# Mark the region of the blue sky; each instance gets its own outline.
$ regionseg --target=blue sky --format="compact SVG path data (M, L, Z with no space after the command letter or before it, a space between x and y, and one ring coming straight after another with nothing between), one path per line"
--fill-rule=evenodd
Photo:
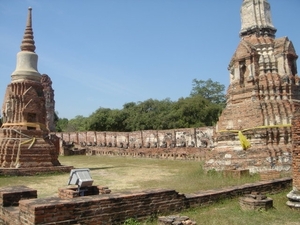
M48 74L52 80L56 103L55 108L59 117L71 119L78 115L88 116L100 107L115 109L121 109L125 103L144 101L151 98L161 100L168 98L176 102L180 97L188 97L192 87L192 79L204 80L211 79L225 85L226 90L229 84L229 75L227 67L234 52L239 42L241 0L71 0L0 0L0 77L0 104L2 105L6 87L10 82L10 76L16 65L16 55L20 50L20 46L26 23L28 7L32 7L34 39L36 44L36 52L39 56L38 69L41 74ZM270 0L273 23L277 30L276 37L288 36L293 43L299 55L300 49L300 37L299 20L300 0Z

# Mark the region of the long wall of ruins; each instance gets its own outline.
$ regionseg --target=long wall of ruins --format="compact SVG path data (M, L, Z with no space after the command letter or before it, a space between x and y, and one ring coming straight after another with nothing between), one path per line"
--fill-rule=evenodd
M178 158L186 159L203 160L206 152L214 147L214 138L215 127L202 127L200 128L191 128L167 130L150 130L130 132L98 132L94 131L80 132L67 132L55 133L61 140L60 155L85 154L96 155L116 155L140 157L171 158L173 159Z

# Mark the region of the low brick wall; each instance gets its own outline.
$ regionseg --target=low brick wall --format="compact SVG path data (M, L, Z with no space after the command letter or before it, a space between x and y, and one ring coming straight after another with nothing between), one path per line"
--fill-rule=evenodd
M135 218L139 220L145 219L152 215L173 213L182 211L184 209L200 206L205 206L224 198L234 198L245 194L249 194L254 191L262 193L277 193L291 186L292 182L292 178L283 178L278 180L268 181L263 181L252 184L247 184L218 190L202 191L198 193L190 194L181 194L173 190L167 190L161 189L136 192L117 193L102 195L85 196L67 199L61 199L56 197L41 199L35 199L19 200L19 207L6 207L2 203L0 206L0 224L23 225L33 225L42 224L46 225L79 224L96 224L94 225L122 224L127 218ZM8 193L12 190L12 195L16 194L20 197L20 187L16 193L10 188L0 188L0 203L6 202L2 193ZM24 187L24 192L28 192L28 188Z
M270 180L279 179L281 175L280 172L281 171L263 171L265 172L260 172L260 180Z
M232 170L225 170L223 171L223 175L226 177L238 178L239 179L244 176L249 176L249 174L250 174L248 169L240 169L242 170L236 169L238 170L234 169Z
M37 167L19 168L0 168L0 175L9 176L32 176L41 174L58 173L68 173L75 167L71 166L51 166L47 167Z

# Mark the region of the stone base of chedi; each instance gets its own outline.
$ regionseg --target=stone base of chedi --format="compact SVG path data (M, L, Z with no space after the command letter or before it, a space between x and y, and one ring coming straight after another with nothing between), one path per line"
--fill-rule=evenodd
M56 144L52 142L58 142L58 138L51 136L47 135L47 132L40 130L19 130L11 128L4 128L0 130L0 175L34 175L43 173L64 172L68 172L74 167L66 166L62 166L58 160L58 153Z
M267 210L273 208L273 200L263 194L257 193L258 192L254 192L252 193L247 195L243 197L240 197L239 200L240 206L242 210Z
M0 161L1 167L6 168L34 167L57 166L61 165L57 159L57 154L54 145L48 144L44 138L43 140L43 131L39 130L23 130L19 131L13 128L7 129L0 129L1 147L0 154L1 156Z
M62 166L58 160L58 138L55 136L48 135L48 132L43 130L28 130L13 128L5 128L0 129L0 175L34 175L42 173L64 172L68 172L74 167L66 166Z
M300 191L294 190L293 190L287 194L287 198L289 199L286 204L290 207L294 209L300 210Z

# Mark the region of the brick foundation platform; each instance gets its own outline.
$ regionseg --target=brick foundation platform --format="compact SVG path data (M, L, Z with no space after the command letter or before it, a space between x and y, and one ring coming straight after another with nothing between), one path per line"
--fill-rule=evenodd
M0 175L9 176L32 176L41 174L60 173L69 173L73 167L74 166L54 166L50 167L40 167L22 168L0 168Z
M240 178L245 176L249 176L250 174L248 169L235 169L231 170L224 170L223 172L223 176L228 177L236 178L240 179Z
M263 171L265 172L261 172L260 175L260 180L270 180L279 179L281 175L280 172L281 171Z
M249 194L244 197L240 197L239 200L240 205L242 210L267 210L273 208L273 200L270 198L258 193L253 193Z
M43 224L47 225L86 224L92 224L97 225L104 224L123 224L127 219L132 218L139 220L143 220L158 214L172 214L189 208L209 205L221 199L238 197L252 192L267 193L277 193L291 186L292 181L289 177L271 181L263 181L256 183L215 190L201 191L191 194L180 194L174 190L158 189L154 190L134 191L115 193L90 195L64 199L58 197L40 198L36 198L36 190L23 186L0 188L0 224L13 225L32 225Z

